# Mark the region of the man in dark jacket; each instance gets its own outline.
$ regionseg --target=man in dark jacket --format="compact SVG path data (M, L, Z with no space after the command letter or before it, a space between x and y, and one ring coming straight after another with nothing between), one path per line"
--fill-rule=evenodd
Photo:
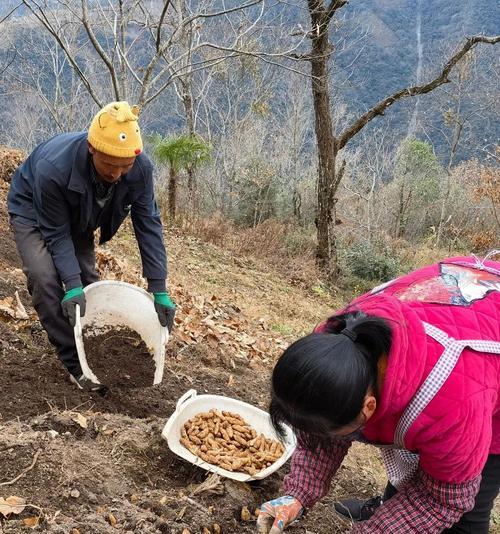
M29 291L41 323L57 351L59 358L69 371L71 380L82 389L97 389L98 385L91 383L83 376L77 355L73 332L78 304L81 317L85 312L85 297L83 287L98 280L95 264L94 231L99 228L101 244L112 238L126 217L130 213L141 256L144 276L148 281L148 290L153 293L159 322L171 330L176 310L166 291L167 264L160 217L154 196L151 161L142 152L143 147L138 122L138 109L125 102L115 102L106 106L94 117L88 132L61 134L37 146L27 159L17 170L13 178L8 196L8 208L15 240L22 260Z

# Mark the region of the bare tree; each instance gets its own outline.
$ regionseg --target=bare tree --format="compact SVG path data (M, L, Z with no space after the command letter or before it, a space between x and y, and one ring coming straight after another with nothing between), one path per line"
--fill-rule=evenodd
M244 180L242 173L254 156L266 152L266 139L270 136L271 122L266 120L273 93L273 82L276 78L277 69L253 56L237 56L206 71L205 90L210 96L199 99L198 121L205 130L211 145L215 147L210 181L204 180L203 186L208 190L208 194L216 210L228 217L238 212L237 205L244 200L239 194Z
M255 40L268 0L239 0L226 7L224 3L218 9L211 0L77 0L21 0L32 15L54 40L64 53L69 64L94 102L101 106L107 101L129 99L146 108L154 102L169 88L182 105L184 129L188 135L198 134L196 127L197 102L195 85L196 75L238 56L285 57L290 49L270 54L258 49L252 50L247 46ZM189 197L192 209L197 209L196 178L194 167L187 167ZM78 43L72 43L71 32L76 29L80 35Z
M27 24L24 19L11 25L13 37L10 43L10 48L17 57L16 62L8 68L7 77L8 87L13 95L21 93L28 99L37 100L46 111L46 127L44 128L46 135L82 128L90 121L93 113L89 107L87 94L80 79L69 66L67 57L51 37L34 31L33 24ZM79 35L74 30L72 36L68 30L67 35L68 41L75 45ZM22 48L18 43L20 36L22 40ZM44 115L40 111L38 115Z
M361 140L355 151L346 154L346 174L342 184L345 193L342 199L339 192L338 214L341 219L346 218L351 227L355 228L357 235L362 235L369 244L379 235L389 233L387 226L387 205L380 204L384 201L384 183L393 174L394 160L392 152L393 139L389 140L391 133L391 125L384 122L384 127L378 128L368 134L366 130L360 133Z
M472 50L460 60L456 67L456 74L450 82L442 87L436 100L436 105L430 107L427 112L428 117L424 124L424 134L431 140L439 139L439 145L444 147L442 157L446 173L443 180L440 216L436 232L436 247L441 244L446 224L454 219L453 200L451 196L452 188L452 169L457 163L458 156L465 151L470 155L477 155L478 151L476 126L481 125L481 134L487 131L487 117L493 115L494 108L498 105L495 90L498 84L498 65L493 61L488 66L484 65L485 59L481 62ZM442 119L436 122L436 117Z
M0 80L3 75L7 70L14 62L16 59L16 51L14 50L10 56L11 57L7 57L3 65L0 65ZM17 9L23 4L19 3L13 7L8 6L7 12L0 14L0 25L6 22L17 10ZM2 28L4 36L5 34L4 28Z
M81 79L93 100L100 106L111 97L117 100L131 98L143 107L149 105L167 88L177 81L188 91L180 93L189 109L189 76L194 72L201 70L244 52L239 45L245 36L261 20L265 4L265 0L247 0L227 9L214 10L210 1L206 0L190 5L187 0L166 0L151 3L144 0L81 0L77 3L72 0L56 0L50 3L45 0L21 0L31 13L56 41L67 56L72 67ZM66 37L67 28L76 24L85 32L89 47L107 75L109 90L97 84L81 61L81 50L71 46ZM243 12L248 13L247 18L250 22L238 28L237 32L222 32L221 42L213 42L204 30L210 20L235 17ZM207 48L217 49L220 53L207 59L199 54ZM187 112L188 130L192 127L192 112ZM250 10L260 4L260 10Z
M309 97L302 89L302 78L297 74L291 73L284 82L283 103L278 106L271 132L275 132L274 149L272 158L277 169L283 191L291 203L291 209L294 219L299 225L303 225L306 221L303 204L302 191L305 180L309 178L310 170L313 165L313 155L309 149L309 145L312 132L312 126L310 122L311 107Z
M321 270L330 278L338 276L339 268L335 238L335 211L337 199L336 194L343 177L345 169L345 158L338 164L337 160L342 149L373 119L384 114L387 109L396 102L406 98L426 94L449 81L448 77L455 65L472 49L479 43L495 44L500 40L500 36L488 37L480 35L468 38L460 48L447 62L439 75L427 83L404 88L385 98L357 118L341 132L336 133L331 110L329 76L329 61L334 51L329 38L329 27L338 10L347 4L347 0L332 0L328 3L323 0L307 0L311 25L311 29L307 34L311 41L311 49L309 53L295 58L309 61L311 66L311 76L315 118L315 126L319 165L317 188L318 201L316 222L317 232L317 263Z

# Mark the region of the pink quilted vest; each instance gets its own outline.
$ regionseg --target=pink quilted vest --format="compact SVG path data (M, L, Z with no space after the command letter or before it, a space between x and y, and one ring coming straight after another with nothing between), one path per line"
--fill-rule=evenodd
M384 384L376 411L364 428L364 436L368 441L378 444L393 444L395 430L403 412L442 354L443 346L425 333L423 322L436 326L456 339L466 339L500 341L500 263L488 261L483 270L467 266L475 263L475 259L459 257L446 260L410 273L357 298L344 311L361 310L387 319L392 328L393 338ZM419 454L422 469L438 480L456 483L470 480L480 474L489 453L500 453L500 355L476 352L466 347L448 379L411 426L405 436L405 448ZM323 331L324 323L315 330Z

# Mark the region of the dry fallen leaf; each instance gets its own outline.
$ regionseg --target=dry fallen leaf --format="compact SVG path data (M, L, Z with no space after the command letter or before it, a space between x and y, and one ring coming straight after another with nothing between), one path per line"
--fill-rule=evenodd
M216 523L215 522L212 528L213 528L213 533L216 534L221 534L222 532L220 525Z
M109 513L107 519L110 525L114 527L116 525L117 521L117 519L115 517L112 513Z
M210 347L214 348L214 349L218 347L220 343L220 338L216 335L212 333L208 333L205 337L205 340Z
M84 429L87 429L88 425L87 420L87 418L80 413L76 413L72 418L73 421L75 422Z
M30 517L23 519L23 523L27 526L33 528L34 528L39 525L40 520L40 516L34 516Z
M167 496L164 496L159 500L160 504L164 505L167 501Z
M252 517L250 512L247 506L243 506L241 512L241 519L244 521L251 521Z
M182 534L191 534L191 533L188 529L184 529L182 532Z
M203 534L212 534L211 532L208 528L204 527L202 533Z
M10 496L6 499L0 497L0 512L5 518L12 514L20 514L24 509L26 505L25 499L15 496Z
M13 297L7 297L4 299L0 300L0 311L9 316L15 319L21 319L25 320L30 319L20 299L17 290Z

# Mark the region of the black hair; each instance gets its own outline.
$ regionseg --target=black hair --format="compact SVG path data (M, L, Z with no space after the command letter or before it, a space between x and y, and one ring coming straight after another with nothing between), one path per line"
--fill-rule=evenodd
M290 425L300 437L304 445L310 449L325 448L330 441L329 433L353 423L361 412L367 391L371 388L377 393L377 367L379 359L383 354L389 355L391 343L391 329L384 319L359 312L351 312L330 318L326 325L325 333L316 333L303 337L288 347L278 361L273 371L270 410L271 420L278 435L284 435L283 423Z

